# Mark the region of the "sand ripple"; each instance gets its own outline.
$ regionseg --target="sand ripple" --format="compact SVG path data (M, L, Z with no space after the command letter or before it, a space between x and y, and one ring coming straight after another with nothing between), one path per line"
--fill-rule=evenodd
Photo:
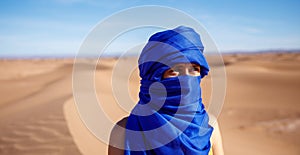
M300 130L300 118L283 118L285 119L281 119L266 121L262 121L257 123L256 125L260 127L262 127L268 130L268 131L275 132L286 133L290 133L295 132Z
M1 131L7 134L0 134L0 155L30 154L66 154L66 150L73 150L77 150L73 144L73 141L69 134L65 124L65 120L61 117L50 116L43 119L31 120L25 123L23 122L16 122L8 126ZM73 151L74 154L78 154L78 152Z

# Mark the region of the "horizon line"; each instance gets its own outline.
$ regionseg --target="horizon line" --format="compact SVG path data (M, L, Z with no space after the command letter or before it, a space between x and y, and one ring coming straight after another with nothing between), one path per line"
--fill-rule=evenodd
M86 59L97 58L96 56L88 56L88 55L84 57L77 57L77 55L59 55L61 56L55 55L40 55L14 56L1 56L0 54L0 60L15 59L72 59L79 58ZM262 50L231 50L218 52L223 55L234 54L254 54L273 53L300 53L300 49L266 49ZM116 53L110 54L103 53L101 57L98 58L117 58L120 57L120 53ZM134 53L129 55L123 56L126 57L134 57L138 56L138 53ZM208 55L213 53L205 53L208 54Z

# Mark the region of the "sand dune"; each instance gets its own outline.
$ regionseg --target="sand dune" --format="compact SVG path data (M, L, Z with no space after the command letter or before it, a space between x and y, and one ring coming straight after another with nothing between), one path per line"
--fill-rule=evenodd
M7 92L5 93L1 93L1 101L0 124L1 128L0 137L0 154L6 155L31 154L80 154L79 150L77 149L69 132L63 113L63 102L72 96L71 91L71 86L70 82L71 78L71 67L67 64L72 64L72 60L65 64L65 62L53 60L49 61L40 61L38 63L27 60L22 62L11 60L12 66L7 65L5 66L7 70L18 70L23 76L23 71L29 76L13 77L17 71L10 72L12 79L1 80L1 92ZM49 64L51 69L43 72L39 71L31 74L26 73L33 69L41 70L48 67ZM22 64L25 66L35 66L34 68L28 67L22 68ZM21 65L16 67L17 64ZM53 70L52 68L57 68Z
M233 56L229 55L224 57L225 61L236 59L232 64L227 66L228 84L224 109L220 117L220 122L223 133L225 149L229 154L299 154L300 150L298 146L300 143L299 139L300 135L298 122L300 118L299 92L300 86L299 80L300 74L299 53L292 53L290 54L264 54L242 55ZM254 149L247 149L249 147Z
M72 94L72 66L73 60L0 60L0 155L35 154L106 154L107 145L96 138L82 123L75 106ZM300 53L276 53L272 54L261 53L259 54L236 54L224 55L224 63L226 64L227 84L225 103L219 120L224 142L225 153L229 155L263 155L267 154L278 155L286 154L293 155L300 155L300 107L299 103L300 75ZM127 115L130 109L138 99L139 76L136 68L131 70L132 74L128 75L116 70L116 59L101 59L99 64L95 67L90 59L80 61L82 69L95 69L95 79L96 93L102 107L111 121L115 122ZM121 101L116 100L113 94L117 90L112 90L111 81L111 75L115 75L114 84L119 88L126 86L130 93L124 96L119 96ZM209 75L202 83L203 95L205 104L209 103L211 88L211 80ZM123 69L131 68L130 63L136 61L133 57L119 61ZM130 99L131 105L123 105L123 101L128 103ZM127 96L126 100L122 98Z

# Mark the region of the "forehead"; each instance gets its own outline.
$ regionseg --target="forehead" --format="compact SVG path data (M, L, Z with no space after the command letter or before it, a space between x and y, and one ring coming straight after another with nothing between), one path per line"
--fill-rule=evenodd
M173 66L174 67L190 67L188 66L197 67L201 67L197 64L193 63L178 63Z

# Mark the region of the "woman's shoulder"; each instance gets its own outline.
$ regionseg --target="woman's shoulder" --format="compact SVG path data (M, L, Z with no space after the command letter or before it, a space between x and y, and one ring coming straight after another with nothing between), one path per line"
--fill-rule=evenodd
M111 132L111 135L117 135L119 136L124 134L125 130L128 117L125 117L123 118L116 123L113 128Z
M120 126L124 128L126 127L126 125L128 117L125 117L123 118L117 122L115 126L118 125L116 126Z
M109 155L123 155L124 153L123 149L120 148L124 148L124 144L125 134L126 125L128 117L124 117L115 124L111 132L110 137L108 152Z

